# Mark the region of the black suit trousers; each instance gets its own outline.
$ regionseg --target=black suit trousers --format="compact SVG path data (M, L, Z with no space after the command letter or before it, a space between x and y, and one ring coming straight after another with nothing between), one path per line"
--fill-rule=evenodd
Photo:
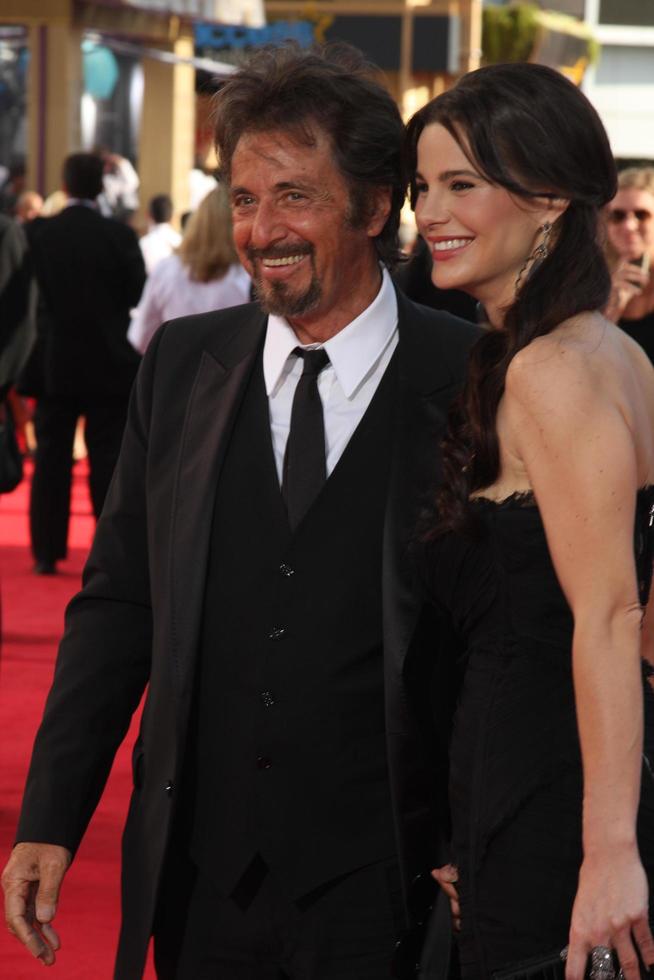
M34 421L37 447L30 503L30 526L32 549L36 561L56 561L66 557L69 519L74 437L78 418L85 416L85 438L89 459L89 487L94 516L99 517L119 453L126 418L128 395L91 395L43 395L38 399Z
M168 875L161 898L155 932L155 963L159 980L383 980L392 976L392 963L396 942L403 929L403 904L398 863L395 857L361 868L326 884L297 902L287 897L273 875L258 857L230 897L222 897L211 878L187 863L185 874Z

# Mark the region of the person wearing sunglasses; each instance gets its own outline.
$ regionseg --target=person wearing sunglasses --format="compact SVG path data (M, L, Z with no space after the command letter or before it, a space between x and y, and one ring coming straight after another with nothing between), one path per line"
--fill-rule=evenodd
M654 167L634 167L622 171L618 177L618 192L607 208L606 215L607 220L608 258L612 271L612 291L605 314L641 345L654 362L654 279L651 268L654 257Z

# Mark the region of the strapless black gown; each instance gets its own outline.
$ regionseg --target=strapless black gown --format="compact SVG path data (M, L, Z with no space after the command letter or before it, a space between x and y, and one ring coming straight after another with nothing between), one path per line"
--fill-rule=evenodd
M463 642L462 685L452 733L449 795L453 832L453 861L458 865L463 927L457 942L464 980L486 978L514 963L561 950L566 945L581 858L582 771L576 720L571 659L573 620L550 558L542 522L532 494L516 494L498 504L482 498L471 503L479 531L473 536L448 533L431 545L428 556L428 588L434 602L451 616ZM638 834L654 904L654 778L649 760L654 760L654 695L645 680L646 734ZM651 584L654 547L654 487L638 491L635 548L641 603L646 603Z

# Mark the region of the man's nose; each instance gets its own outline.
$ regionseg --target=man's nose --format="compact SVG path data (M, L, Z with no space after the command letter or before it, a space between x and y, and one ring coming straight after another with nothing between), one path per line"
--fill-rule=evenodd
M252 224L250 242L253 247L263 249L281 240L286 235L286 230L281 221L277 210L274 205L264 202L259 202Z

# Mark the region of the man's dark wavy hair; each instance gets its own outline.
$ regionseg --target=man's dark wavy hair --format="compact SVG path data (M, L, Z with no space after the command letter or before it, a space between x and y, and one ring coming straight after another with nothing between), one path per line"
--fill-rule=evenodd
M415 178L418 140L425 127L435 123L445 127L486 180L527 201L546 193L569 201L568 207L555 223L549 255L532 270L504 315L503 329L487 331L472 349L464 391L452 407L448 430L443 443L444 482L436 500L437 517L434 534L469 524L469 494L494 484L499 473L500 459L496 420L509 363L520 349L582 311L602 310L610 293L610 277L602 246L601 210L617 191L617 174L609 142L600 118L588 99L558 71L536 64L516 63L487 66L463 76L456 85L419 110L408 124L405 152L408 171L412 174L411 201L416 202Z
M216 144L223 178L230 183L233 153L244 133L282 131L305 146L315 145L317 127L327 134L331 141L334 161L350 188L351 218L353 226L362 226L370 215L371 188L389 187L391 191L391 211L382 231L374 241L380 260L390 267L401 258L398 235L400 212L405 199L406 187L402 158L403 124L396 102L376 77L380 73L357 49L345 44L331 44L304 50L295 43L289 42L280 46L263 48L255 54L222 87L216 95L214 111Z

